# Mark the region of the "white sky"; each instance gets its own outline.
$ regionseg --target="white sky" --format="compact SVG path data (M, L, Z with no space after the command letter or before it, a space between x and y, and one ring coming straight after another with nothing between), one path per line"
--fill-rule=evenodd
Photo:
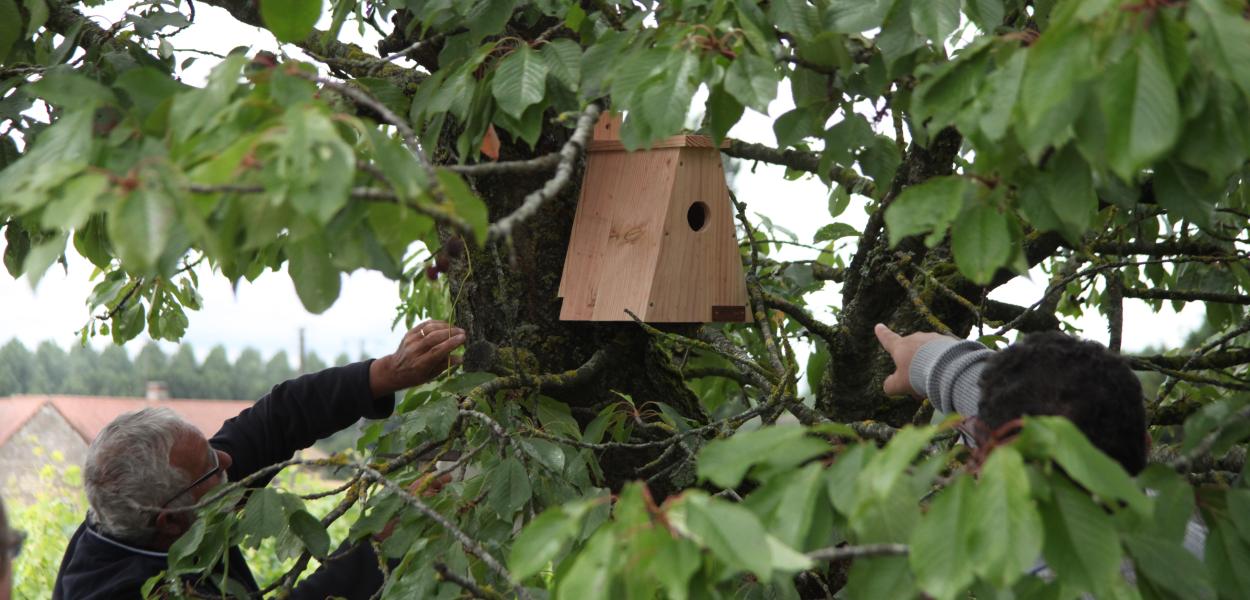
M304 310L286 273L267 273L252 283L244 281L233 291L225 278L200 269L200 280L204 309L188 313L190 323L184 341L193 344L201 358L211 347L220 344L233 356L246 347L257 348L267 357L280 350L296 353L299 329L304 329L307 348L327 360L344 351L354 358L362 353L376 356L391 351L401 334L390 329L398 300L397 285L374 272L359 271L344 278L340 299L325 314L313 315ZM14 336L30 348L47 339L66 347L78 342L74 332L90 319L85 302L93 286L90 263L70 252L68 273L55 265L33 291L26 279L16 280L0 269L0 344ZM739 199L747 202L751 211L768 215L776 224L795 232L800 243L810 243L816 230L830 221L827 211L827 189L816 178L785 182L782 167L760 164L753 170L746 164L735 181ZM274 50L278 45L267 31L242 25L215 7L198 4L196 24L170 40L175 48L198 48L224 53L237 46ZM1179 316L1169 310L1154 315L1141 301L1126 300L1124 349L1133 352L1151 345L1175 345L1202 322L1202 308L1192 304ZM773 119L794 107L784 84L766 116L749 110L729 135L747 141L775 145L771 127ZM1039 299L1046 281L1039 276L1037 283L1021 277L991 294L995 299L1026 305ZM1077 321L1085 337L1106 343L1106 322L1094 314ZM840 303L836 285L810 297L812 310L831 320L824 306ZM105 27L117 20L126 3L114 2L91 10ZM206 56L182 74L188 83L199 83L216 59ZM861 228L866 219L861 205L853 202L841 219ZM783 259L812 258L811 250L787 248L773 256ZM353 22L344 25L342 40L360 42ZM132 354L148 340L145 334L125 346ZM102 336L91 342L98 347L112 342ZM374 42L363 42L366 51L377 52ZM285 49L294 56L303 56L289 44Z

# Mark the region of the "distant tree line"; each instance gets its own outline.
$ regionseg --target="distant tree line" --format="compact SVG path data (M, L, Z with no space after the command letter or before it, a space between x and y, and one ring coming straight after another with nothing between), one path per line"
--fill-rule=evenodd
M166 355L158 345L149 341L132 360L122 347L111 345L99 351L87 346L76 345L68 351L50 341L43 341L33 352L14 338L0 347L0 397L18 394L63 394L143 397L148 380L165 382L171 398L226 399L258 399L274 385L304 372L312 372L325 368L328 364L313 352L304 356L302 372L285 351L279 351L267 360L255 348L244 349L232 363L223 347L218 345L210 351L202 362L198 361L191 345L183 343L172 355ZM352 360L345 352L334 359L334 365L346 364Z

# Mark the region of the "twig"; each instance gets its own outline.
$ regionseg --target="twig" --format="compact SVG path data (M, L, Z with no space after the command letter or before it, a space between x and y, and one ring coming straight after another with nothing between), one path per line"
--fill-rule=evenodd
M408 504L446 530L463 546L466 551L479 559L505 581L512 582L512 576L508 570L476 541L440 513L432 509L422 501L374 469L364 464L358 464L354 466L361 471L364 478L377 482L398 496ZM514 589L518 597L524 600L533 600L525 587L516 582Z
M908 545L893 543L882 543L857 546L828 547L808 552L806 557L818 561L833 561L856 558L890 556L903 556L908 554L909 550Z
M1242 305L1250 305L1250 295L1208 292L1192 290L1147 289L1127 288L1123 290L1124 297L1148 300L1165 300L1186 302L1195 301Z
M804 308L770 292L762 292L763 302L769 307L780 310L796 320L810 332L818 336L831 346L835 345L834 341L837 336L837 330L830 326L817 320Z
M849 192L875 198L878 191L876 184L870 179L858 175L853 170L836 165L832 165L827 173L820 172L820 154L793 150L781 150L762 145L730 139L727 146L721 150L726 155L746 160L752 160L774 164L819 175L827 174L828 178L845 187Z
M452 572L444 563L436 561L433 566L439 577L444 580L452 582L463 589L475 598L480 598L490 600L501 598L498 594L489 593L479 587L471 581Z
M483 163L468 165L451 165L444 168L462 175L470 176L501 175L533 172L547 170L555 167L560 164L561 157L559 153L552 153L539 157L525 160Z
M488 238L510 240L515 226L533 215L548 200L560 192L567 184L571 178L576 160L587 146L588 139L602 109L598 103L590 103L583 112L579 119L573 134L559 152L560 160L554 176L539 189L527 195L520 206L514 211L491 225L488 232Z
M894 276L899 285L904 288L909 299L913 305L922 316L941 333L948 335L955 335L949 326L939 319L919 296L908 279L899 272L895 271Z

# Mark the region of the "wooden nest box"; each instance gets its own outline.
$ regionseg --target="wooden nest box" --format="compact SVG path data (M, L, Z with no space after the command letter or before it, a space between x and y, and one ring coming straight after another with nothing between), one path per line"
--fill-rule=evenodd
M656 142L650 150L627 152L618 137L619 117L605 113L597 124L588 151L588 159L559 289L562 300L561 321L631 321L627 309L647 323L746 322L752 318L734 227L733 209L719 151L706 136L676 135Z

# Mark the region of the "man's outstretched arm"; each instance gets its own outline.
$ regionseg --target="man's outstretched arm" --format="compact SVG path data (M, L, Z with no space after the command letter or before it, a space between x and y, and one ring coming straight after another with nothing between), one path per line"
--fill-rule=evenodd
M894 361L896 370L884 381L884 392L893 395L909 394L920 398L928 397L935 409L945 414L956 412L964 416L976 416L981 396L979 381L987 359L994 353L979 343L928 332L923 332L900 336L881 323L874 328L878 340Z
M383 418L390 415L394 406L394 392L429 381L458 360L450 353L465 342L464 331L439 321L427 321L407 332L396 351L382 358L327 369L278 384L258 402L225 423L209 442L212 446L231 455L233 463L229 470L229 479L236 481L265 467L291 458L295 452L351 425L361 418Z

